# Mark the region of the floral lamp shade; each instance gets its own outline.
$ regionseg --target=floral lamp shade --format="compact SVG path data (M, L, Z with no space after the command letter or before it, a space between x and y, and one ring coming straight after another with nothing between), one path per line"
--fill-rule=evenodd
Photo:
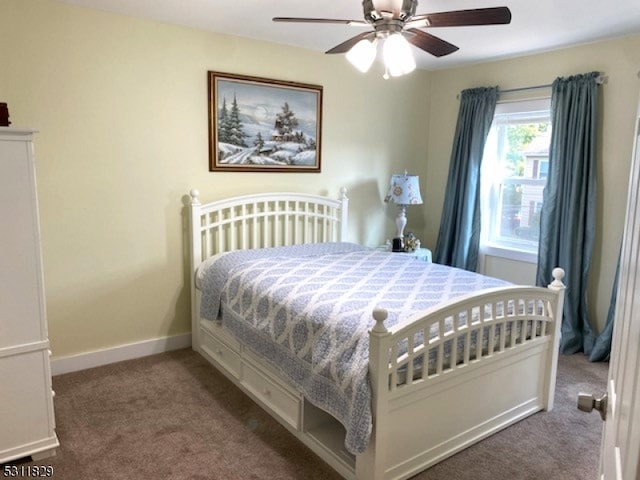
M387 202L391 201L396 204L401 205L423 204L420 192L419 183L419 177L416 175L409 175L405 173L403 174L392 174L389 189L385 197L384 201Z

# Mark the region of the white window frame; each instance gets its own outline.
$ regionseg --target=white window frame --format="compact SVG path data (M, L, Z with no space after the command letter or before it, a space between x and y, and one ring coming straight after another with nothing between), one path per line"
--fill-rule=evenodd
M491 154L491 149L497 152L496 140L493 129L486 145L481 177L482 181L481 192L483 192L481 203L482 220L480 244L480 254L520 261L530 263L537 263L538 257L537 250L535 253L518 241L497 243L489 240L489 233L494 227L496 219L495 215L487 215L486 212L494 212L499 211L500 193L496 187L503 184L514 183L522 185L546 185L546 178L537 179L514 177L504 179L500 182L495 182L491 173L493 168L498 168L496 156ZM541 99L512 101L497 104L493 120L501 116L517 116L526 121L550 121L550 97Z

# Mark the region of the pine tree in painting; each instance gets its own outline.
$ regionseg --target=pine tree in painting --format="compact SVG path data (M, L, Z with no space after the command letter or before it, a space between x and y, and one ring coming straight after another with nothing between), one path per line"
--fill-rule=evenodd
M244 139L247 136L243 130L241 121L240 116L240 112L235 94L232 105L228 118L229 132L228 143L238 146L245 147L247 146Z
M284 141L291 141L294 137L294 132L298 125L298 121L294 112L290 109L289 105L286 101L282 107L282 111L276 115L275 127L279 135L279 140Z
M256 137L253 143L256 148L256 151L259 152L264 146L264 140L261 134L261 132L258 132Z
M218 117L218 142L225 143L229 143L229 117L226 102L226 98L223 98L223 104Z

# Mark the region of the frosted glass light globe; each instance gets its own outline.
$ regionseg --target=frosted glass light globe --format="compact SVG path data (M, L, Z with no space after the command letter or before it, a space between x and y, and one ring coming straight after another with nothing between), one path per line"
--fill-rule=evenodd
M368 40L364 39L357 43L347 52L346 57L349 62L356 68L365 74L369 70L376 56L376 48L374 44Z
M395 33L389 36L385 41L383 47L383 59L388 71L391 76L399 76L410 73L417 67L411 51L411 48L407 40L400 34Z

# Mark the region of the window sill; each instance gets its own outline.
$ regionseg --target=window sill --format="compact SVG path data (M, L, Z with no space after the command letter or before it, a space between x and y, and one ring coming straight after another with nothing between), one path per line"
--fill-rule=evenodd
M485 244L480 246L480 253L483 255L503 258L528 263L537 264L538 260L538 256L537 253L533 253L528 251L520 250L513 248L509 248L487 244Z

